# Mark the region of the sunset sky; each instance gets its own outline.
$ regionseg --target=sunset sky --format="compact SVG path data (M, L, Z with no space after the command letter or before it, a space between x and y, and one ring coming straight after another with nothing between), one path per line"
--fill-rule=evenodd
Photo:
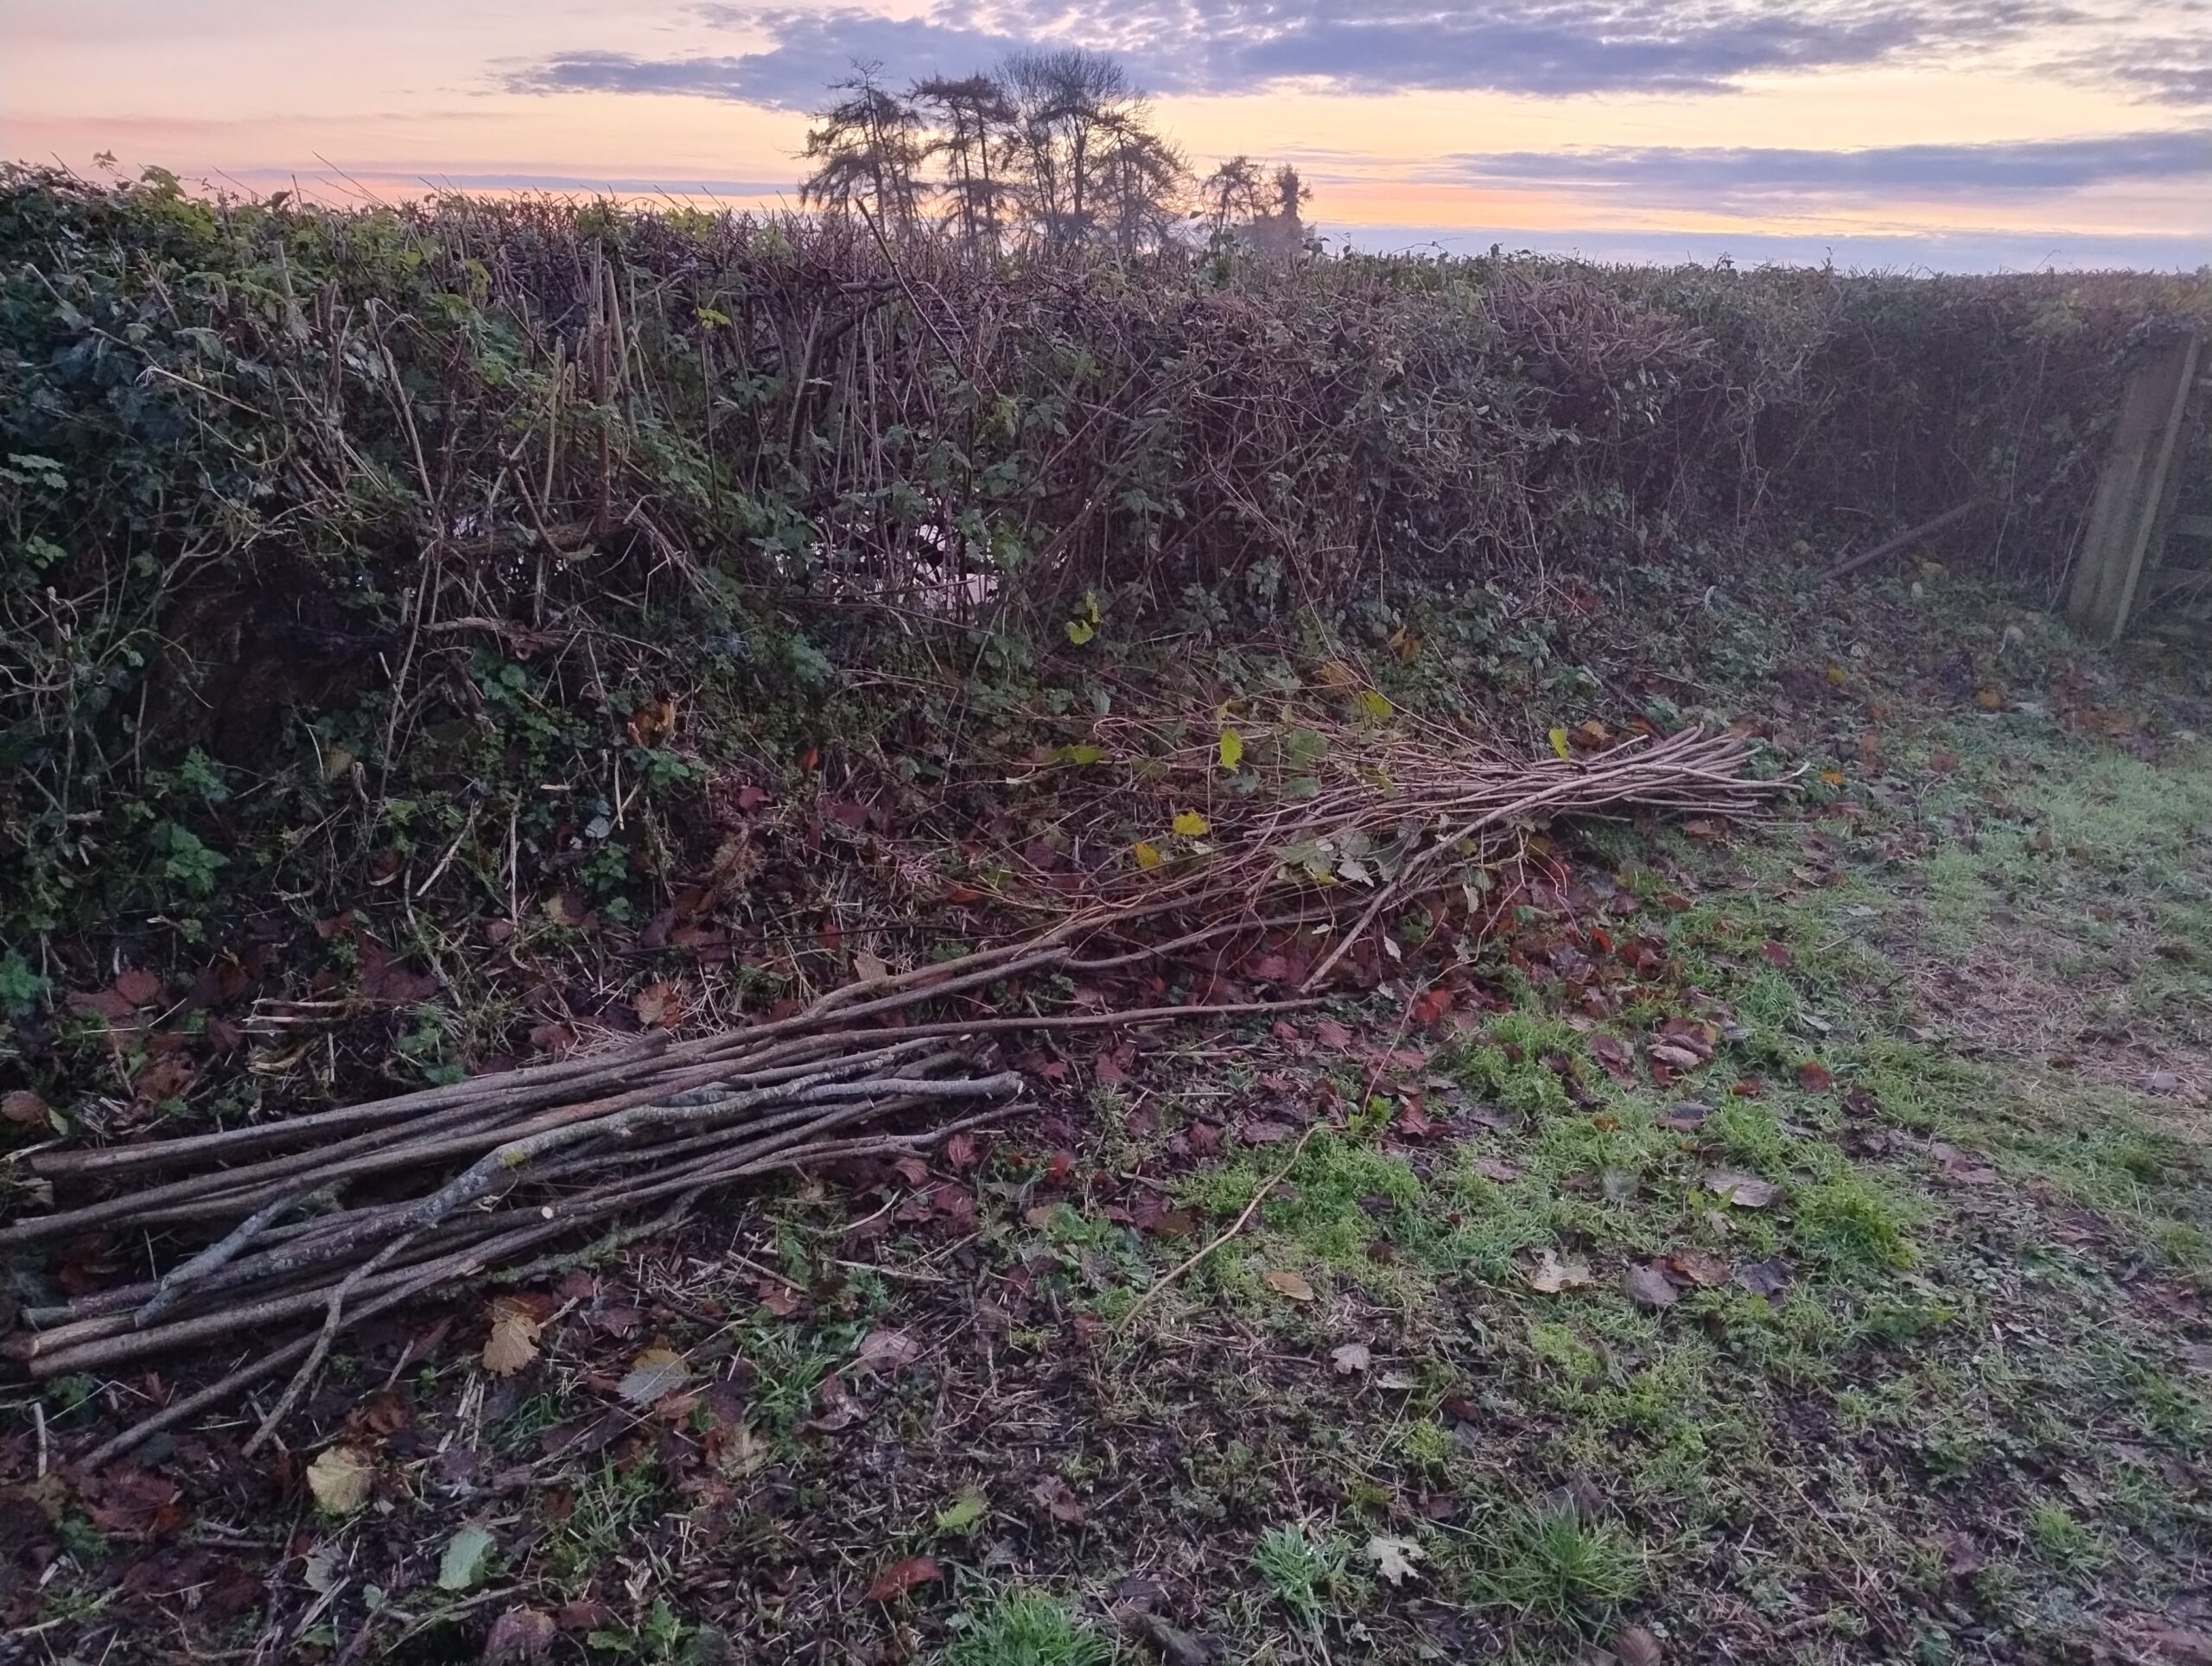
M1822 259L1848 265L1973 269L2117 264L2189 269L2212 262L2212 0L996 0L996 3L582 3L571 0L0 0L0 156L91 168L96 152L261 194L292 185L400 195L431 186L709 194L736 206L792 203L807 112L854 60L880 60L894 79L972 70L1020 44L1079 44L1114 51L1156 95L1158 118L1203 169L1234 151L1295 162L1317 190L1313 213L1327 232L1371 247L1532 247L1624 258Z

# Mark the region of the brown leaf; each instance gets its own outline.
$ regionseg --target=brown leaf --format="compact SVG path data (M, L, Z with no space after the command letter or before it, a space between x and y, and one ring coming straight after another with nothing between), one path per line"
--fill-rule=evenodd
M1703 1063L1696 1053L1685 1047L1669 1043L1656 1043L1648 1049L1649 1057L1656 1063L1680 1071L1695 1070Z
M944 1576L942 1567L932 1557L912 1556L890 1565L880 1573L866 1593L866 1600L880 1603L892 1602L920 1585L941 1581Z
M541 1327L537 1319L527 1307L512 1297L496 1297L490 1305L490 1328L480 1356L483 1368L490 1374L499 1377L512 1376L537 1358L537 1339Z
M1589 1288L1592 1281L1588 1264L1579 1260L1562 1260L1556 1251L1548 1248L1540 1251L1537 1263L1533 1269L1524 1269L1523 1276L1531 1288L1542 1294L1559 1294L1566 1291Z
M682 1355L664 1346L642 1351L633 1360L630 1369L617 1385L617 1394L629 1404L641 1408L652 1405L684 1387L690 1378L689 1366Z
M1285 1270L1269 1270L1263 1275L1266 1283L1285 1299L1301 1303L1317 1300L1317 1294L1307 1280L1295 1272Z
M1238 1129L1238 1136L1243 1143L1253 1146L1273 1145L1281 1143L1291 1138L1294 1131L1287 1123L1267 1120L1255 1120L1242 1124Z
M905 1332L880 1327L868 1332L858 1345L854 1364L856 1368L874 1372L895 1372L911 1364L921 1356L921 1347Z
M1483 1154L1474 1159L1473 1166L1477 1173L1487 1180L1502 1184L1516 1180L1522 1171L1516 1165L1504 1160Z
M1363 1343L1354 1342L1340 1345L1332 1351L1331 1358L1334 1371L1340 1376L1348 1376L1367 1370L1371 1364L1371 1350Z
M551 1615L524 1606L508 1608L495 1619L486 1637L481 1658L486 1666L513 1666L513 1663L530 1663L542 1659L557 1637L557 1627Z
M1827 1092L1833 1087L1833 1075L1825 1065L1817 1061L1808 1061L1798 1065L1796 1074L1800 1086L1810 1092Z
M1631 1300L1639 1306L1656 1310L1662 1310L1672 1306L1678 1298L1678 1293L1662 1264L1656 1263L1630 1268L1623 1277L1623 1288Z
M1786 1263L1776 1257L1740 1265L1735 1270L1734 1278L1738 1285L1753 1294L1772 1299L1787 1290L1795 1279Z
M163 994L163 983L160 977L147 970L133 968L126 970L118 976L112 986L116 994L133 1008L144 1008L155 1004Z
M1663 1666L1664 1656L1660 1645L1652 1633L1642 1625L1628 1627L1612 1641L1611 1651L1622 1666Z
M637 994L632 1005L641 1024L648 1027L659 1027L675 1025L683 1016L680 992L676 985L664 980L656 982Z
M1073 1492L1065 1479L1056 1474L1048 1474L1042 1478L1032 1491L1032 1497L1058 1522L1064 1525L1081 1526L1087 1517L1087 1509Z
M1707 1118L1712 1115L1712 1107L1700 1102L1683 1101L1673 1106L1657 1119L1659 1126L1678 1132L1694 1132L1698 1130Z
M317 1507L327 1514L340 1517L356 1512L367 1503L374 1477L374 1463L368 1454L352 1446L340 1445L328 1447L308 1466L305 1478Z
M1688 1282L1701 1288L1715 1288L1728 1283L1732 1275L1731 1267L1725 1260L1701 1249L1688 1248L1675 1251L1668 1258L1668 1266Z
M23 1126L44 1129L50 1125L48 1107L37 1094L25 1090L16 1090L0 1097L0 1118Z
M1705 1186L1734 1206L1754 1209L1764 1208L1772 1205L1780 1196L1780 1188L1772 1183L1754 1176L1734 1171L1714 1170L1705 1176Z

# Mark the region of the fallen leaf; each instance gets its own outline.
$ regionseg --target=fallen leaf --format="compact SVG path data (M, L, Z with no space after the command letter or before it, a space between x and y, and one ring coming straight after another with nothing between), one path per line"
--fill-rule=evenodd
M1540 1251L1537 1263L1533 1269L1524 1269L1523 1276L1531 1288L1542 1294L1558 1294L1568 1290L1589 1288L1592 1281L1588 1265L1580 1260L1562 1260L1554 1250L1548 1248Z
M1795 1280L1786 1263L1777 1257L1739 1265L1735 1270L1735 1282L1751 1294L1770 1299L1785 1292Z
M1658 1043L1648 1048L1649 1057L1655 1062L1681 1071L1694 1070L1703 1063L1697 1054L1684 1047L1669 1043Z
M1689 1248L1673 1252L1668 1258L1668 1266L1687 1281L1701 1288L1715 1288L1728 1283L1732 1275L1731 1267L1725 1260L1701 1249Z
M1185 811L1178 812L1173 817L1171 825L1172 831L1177 836L1187 838L1198 838L1205 836L1209 830L1209 823L1204 817L1195 811Z
M1416 1573L1414 1563L1424 1558L1426 1553L1417 1541L1377 1535L1370 1537L1365 1548L1366 1555L1375 1562L1377 1575L1395 1588Z
M447 1543L440 1562L437 1582L440 1588L450 1592L465 1591L476 1583L482 1573L485 1561L494 1545L493 1535L480 1525L470 1524L457 1530Z
M1049 1474L1043 1477L1033 1489L1031 1496L1059 1523L1069 1526L1081 1526L1087 1517L1087 1510L1063 1478L1056 1474Z
M1237 769L1244 754L1244 746L1241 734L1234 728L1224 728L1219 734L1217 753L1220 766L1224 770L1232 772Z
M1639 1625L1627 1628L1612 1641L1611 1651L1622 1666L1663 1666L1663 1653L1656 1637L1648 1629Z
M1700 1102L1684 1101L1675 1104L1657 1119L1660 1126L1679 1132L1695 1132L1712 1114L1712 1107Z
M1372 1363L1371 1351L1366 1344L1355 1342L1339 1345L1332 1351L1331 1358L1335 1372L1342 1377L1368 1370Z
M37 1094L19 1089L0 1097L0 1117L22 1126L44 1128L48 1125L49 1110L44 1101Z
M480 1358L486 1372L498 1377L511 1376L535 1360L538 1355L537 1341L541 1327L537 1319L524 1305L509 1296L493 1300L489 1329Z
M617 1386L617 1393L626 1402L639 1408L649 1407L683 1387L690 1379L689 1367L682 1355L664 1346L640 1351Z
M1286 1299L1302 1303L1317 1300L1316 1292L1306 1279L1295 1272L1282 1270L1269 1270L1264 1274L1264 1280L1268 1286Z
M1780 1188L1772 1183L1754 1176L1733 1171L1714 1170L1705 1176L1705 1186L1734 1206L1754 1209L1764 1208L1772 1205L1780 1196Z
M1672 1306L1678 1298L1678 1292L1662 1267L1657 1263L1630 1268L1623 1277L1623 1288L1631 1300L1639 1306L1656 1310L1662 1310Z
M486 1666L513 1666L514 1663L536 1662L543 1657L556 1640L558 1629L551 1615L523 1606L505 1610L494 1621L487 1635L482 1656Z
M1552 749L1560 760L1566 760L1571 757L1568 730L1563 727L1555 727L1548 731L1548 737Z
M1402 1368L1392 1368L1382 1372L1375 1378L1378 1386L1386 1389L1402 1391L1412 1389L1419 1386L1419 1379L1416 1374Z
M637 994L632 1002L633 1009L640 1023L648 1027L664 1027L677 1022L682 1016L680 996L676 986L664 980L656 982Z
M1131 1630L1150 1643L1167 1666L1209 1666L1213 1658L1212 1650L1205 1641L1173 1625L1156 1614L1147 1612L1130 1612L1125 1622Z
M117 976L112 986L116 993L135 1008L150 1006L159 1000L163 991L162 981L156 975L143 969L126 969Z
M328 1447L314 1459L306 1471L306 1480L316 1506L328 1515L344 1517L357 1512L367 1502L374 1476L373 1462L368 1455L354 1447L342 1445Z
M1485 1155L1475 1157L1473 1164L1476 1172L1484 1178L1497 1183L1509 1183L1518 1179L1522 1172L1516 1165L1504 1160Z
M1817 1061L1808 1061L1798 1065L1796 1074L1800 1086L1810 1092L1827 1092L1833 1087L1833 1076L1825 1065Z
M1140 869L1147 870L1157 868L1164 862L1165 857L1156 845L1146 841L1138 841L1132 848L1132 855Z
M912 1556L892 1564L881 1571L866 1593L866 1600L880 1603L890 1603L920 1585L941 1581L944 1576L940 1565L932 1558L926 1556Z
M2183 1085L2183 1078L2176 1072L2159 1070L2148 1072L2142 1080L2145 1091L2160 1095L2170 1095L2179 1091Z
M905 1332L880 1327L865 1334L857 1349L854 1363L856 1368L874 1372L894 1372L912 1364L921 1355L921 1347Z

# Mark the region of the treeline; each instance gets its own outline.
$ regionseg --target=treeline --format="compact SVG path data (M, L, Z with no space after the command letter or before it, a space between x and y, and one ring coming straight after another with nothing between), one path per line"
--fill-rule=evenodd
M810 130L804 154L812 169L801 190L805 203L831 215L859 215L887 237L945 236L969 252L993 254L1099 247L1128 258L1186 238L1294 256L1308 243L1301 212L1310 195L1293 167L1270 171L1240 154L1200 179L1179 146L1153 125L1149 99L1114 58L1081 48L1016 53L990 72L915 80L899 92L872 66L858 67Z

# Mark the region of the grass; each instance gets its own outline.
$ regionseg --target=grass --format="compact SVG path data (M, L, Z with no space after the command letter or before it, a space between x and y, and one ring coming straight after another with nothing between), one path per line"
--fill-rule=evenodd
M1077 1623L1061 1602L1042 1593L1017 1590L1000 1595L979 1613L960 1616L955 1639L943 1653L944 1666L1103 1666L1114 1656L1110 1644Z

